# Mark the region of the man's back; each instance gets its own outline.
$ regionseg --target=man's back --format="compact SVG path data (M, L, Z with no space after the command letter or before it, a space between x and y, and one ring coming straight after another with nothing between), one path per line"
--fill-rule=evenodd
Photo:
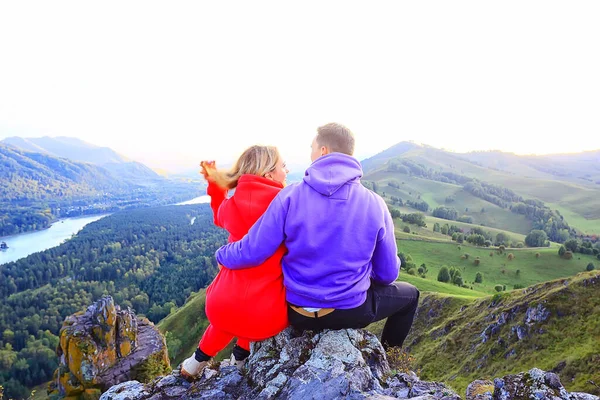
M284 281L287 291L287 298L290 303L301 306L341 308L350 308L358 306L364 301L372 273L372 261L378 242L383 239L389 229L386 225L386 216L390 214L382 198L364 187L360 182L362 170L359 162L353 157L338 153L333 153L317 159L306 172L303 182L290 186L280 193L279 198L287 212L284 230L288 252L283 259ZM398 273L398 262L383 266L384 280L395 280ZM396 247L393 239L386 250L390 257L396 257Z

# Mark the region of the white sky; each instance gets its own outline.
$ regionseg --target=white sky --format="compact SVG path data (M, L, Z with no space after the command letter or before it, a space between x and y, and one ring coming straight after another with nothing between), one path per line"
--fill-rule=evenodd
M195 168L199 159L231 160L250 144L277 144L290 164L309 163L309 146L317 126L332 120L346 124L357 135L357 157L371 155L405 139L454 150L498 149L520 153L572 152L600 148L600 1L476 1L301 1L186 2L122 1L84 2L78 1L0 2L0 137L74 136L97 145L108 146L147 165L175 170Z

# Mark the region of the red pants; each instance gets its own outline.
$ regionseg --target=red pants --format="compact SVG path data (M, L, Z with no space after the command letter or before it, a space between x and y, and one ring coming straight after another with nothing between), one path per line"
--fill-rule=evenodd
M218 352L224 349L231 341L235 337L233 335L214 327L213 325L209 325L202 337L199 343L200 350L207 355L212 357L216 356ZM237 337L237 345L242 348L249 351L250 349L250 340Z

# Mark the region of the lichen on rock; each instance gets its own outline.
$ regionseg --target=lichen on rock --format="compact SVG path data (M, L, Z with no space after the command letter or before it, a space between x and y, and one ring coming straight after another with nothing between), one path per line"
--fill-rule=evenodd
M59 366L47 392L55 398L83 399L87 400L98 399L101 393L115 384L133 379L147 381L170 370L165 340L152 323L145 319L138 319L130 309L122 310L116 305L111 297L105 296L92 305L83 313L74 314L66 319L59 334L59 345L56 352L59 357Z

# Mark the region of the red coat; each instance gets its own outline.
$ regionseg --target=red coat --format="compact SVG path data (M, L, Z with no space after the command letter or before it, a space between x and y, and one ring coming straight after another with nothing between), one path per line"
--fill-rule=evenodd
M260 266L239 270L222 269L207 289L206 304L206 315L212 325L235 336L255 341L263 340L276 335L288 326L287 309L281 264L281 260L286 250L282 244L275 253ZM273 199L283 187L280 183L259 176L246 174L240 177L234 195L227 199L227 191L210 182L207 192L211 199L215 225L222 227L230 233L229 242L240 240L265 211Z

